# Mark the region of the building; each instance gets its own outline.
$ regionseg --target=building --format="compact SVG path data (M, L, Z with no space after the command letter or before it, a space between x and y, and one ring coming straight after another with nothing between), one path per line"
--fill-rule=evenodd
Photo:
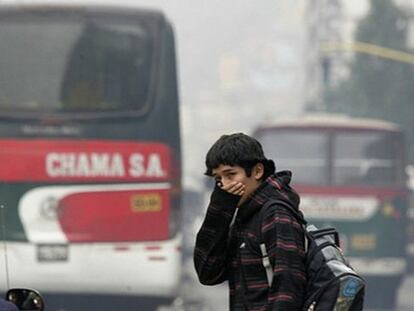
M307 35L306 52L305 105L309 108L317 110L323 110L325 106L323 95L326 87L334 86L349 75L349 64L353 57L355 50L365 48L359 43L354 41L355 30L359 22L370 10L370 0L355 1L337 0L309 0L306 10L305 16L305 22ZM408 47L414 50L414 0L393 0L395 4L401 7L408 18L409 22L407 26L407 41Z
M354 32L358 21L368 12L368 1L353 1L351 2L343 0L310 0L307 5L305 16L305 21L307 36L306 60L305 97L305 101L308 107L318 110L323 109L324 105L322 94L325 87L335 85L349 74L348 66L353 54L350 50L345 49L344 44L348 43L353 41Z

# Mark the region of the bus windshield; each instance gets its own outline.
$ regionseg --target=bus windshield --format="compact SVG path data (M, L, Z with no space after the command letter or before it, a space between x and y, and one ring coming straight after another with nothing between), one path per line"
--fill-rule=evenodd
M274 159L278 170L288 169L294 171L294 184L331 185L341 186L348 185L389 186L402 184L403 178L399 172L403 171L401 155L402 143L400 137L391 132L373 131L347 131L341 130L333 131L319 130L280 129L276 130L269 130L261 132L259 138L268 157Z
M400 159L401 150L400 141L392 133L372 132L359 132L343 132L335 134L333 152L333 169L334 183L339 185L356 184L381 185L394 185L400 182L398 172L402 170Z
M313 184L324 184L328 179L328 136L322 133L308 131L304 132L300 131L287 131L281 130L279 131L265 131L259 138L263 146L265 153L269 158L273 159L276 163L277 170L283 170L287 169L294 171L294 180L296 183Z
M20 20L19 18L0 18L0 42L8 42L0 45L0 114L9 113L29 113L50 112L54 113L73 112L97 112L131 110L139 110L145 108L148 98L152 69L154 62L154 37L148 33L152 30L145 22L103 18L76 18L63 20L61 15L59 19L41 18Z

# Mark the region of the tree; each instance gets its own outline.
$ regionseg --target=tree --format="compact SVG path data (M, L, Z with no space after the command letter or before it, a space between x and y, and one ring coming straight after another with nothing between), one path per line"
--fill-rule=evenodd
M338 86L326 90L325 99L325 109L330 112L339 112L348 114L352 116L378 118L394 122L400 125L406 132L411 151L410 159L414 164L414 65L400 61L388 59L363 53L356 53L351 65L349 80L342 81ZM378 46L401 51L409 52L407 45L407 31L408 19L402 10L389 0L370 0L371 8L370 12L358 25L355 37L355 42L363 42Z

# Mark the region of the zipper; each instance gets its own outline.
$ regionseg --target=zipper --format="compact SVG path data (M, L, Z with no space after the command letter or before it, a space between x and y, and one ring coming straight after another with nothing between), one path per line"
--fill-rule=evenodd
M236 255L238 260L239 268L239 273L240 291L242 302L245 309L248 310L250 309L250 305L247 299L247 284L244 273L241 258L242 248L239 247L244 244L244 248L246 245L241 235L240 224L239 226L239 222L236 218L234 226L235 224L235 226L237 238L237 248Z

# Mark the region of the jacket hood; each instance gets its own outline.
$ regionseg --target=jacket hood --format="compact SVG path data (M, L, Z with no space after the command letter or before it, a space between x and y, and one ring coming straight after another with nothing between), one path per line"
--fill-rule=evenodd
M300 198L298 194L290 185L290 184L292 177L292 172L287 170L285 171L277 172L277 173L271 176L267 179L267 183L268 182L283 192L281 194L287 197L292 205L297 209L299 208L300 200ZM277 183L278 182L280 187L278 187Z

